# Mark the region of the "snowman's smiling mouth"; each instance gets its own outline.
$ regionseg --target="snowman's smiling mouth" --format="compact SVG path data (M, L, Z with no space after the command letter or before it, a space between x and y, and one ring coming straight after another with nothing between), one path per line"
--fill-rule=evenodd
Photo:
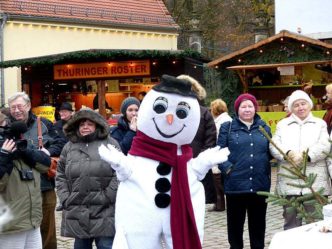
M183 125L183 126L179 131L173 134L168 135L164 133L161 131L156 123L154 118L153 117L153 121L155 125L156 129L160 135L166 138L171 138L177 135L181 132L182 132L182 130L187 126Z

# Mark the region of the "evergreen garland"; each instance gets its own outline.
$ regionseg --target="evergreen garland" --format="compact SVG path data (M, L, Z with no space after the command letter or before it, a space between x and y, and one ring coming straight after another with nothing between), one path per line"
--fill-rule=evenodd
M12 67L37 66L53 66L54 64L77 63L82 63L102 61L122 60L135 59L181 59L187 57L198 59L202 59L201 54L195 51L191 50L176 51L164 50L109 50L97 49L95 50L90 50L78 51L66 53L30 58L12 60L0 62L0 68Z
M305 62L319 60L331 60L332 58L331 53L329 54L326 53L326 48L306 43L302 43L296 40L290 39L284 39L284 41L277 41L269 43L263 46L256 49L251 50L244 54L236 56L227 62L227 66L244 65L270 64L283 63ZM241 60L239 63L239 59Z

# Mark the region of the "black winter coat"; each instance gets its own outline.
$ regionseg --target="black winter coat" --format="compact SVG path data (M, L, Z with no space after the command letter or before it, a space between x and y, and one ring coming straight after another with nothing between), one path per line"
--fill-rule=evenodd
M108 125L102 116L90 109L82 109L71 118L64 127L64 131L69 140L62 151L58 165L56 180L57 192L60 201L64 208L62 213L61 234L63 236L85 239L90 238L115 236L115 226L114 219L116 195L118 184L116 174L109 164L101 159L97 149L103 144L110 144L119 148L117 142L109 136L109 129ZM82 119L88 119L96 123L96 131L89 135L83 137L78 134L79 124Z
M214 120L212 116L207 107L200 106L200 110L201 114L200 123L195 137L191 144L193 151L193 158L197 157L199 153L205 150L216 146L216 128ZM209 170L202 182L204 186L205 191L206 203L216 203L216 192L214 186L212 170Z

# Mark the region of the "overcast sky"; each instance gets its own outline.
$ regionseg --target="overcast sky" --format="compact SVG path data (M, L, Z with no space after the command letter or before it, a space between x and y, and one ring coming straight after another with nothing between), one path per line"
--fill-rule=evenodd
M297 28L300 27L302 31L302 34L306 34L322 32L332 32L332 0L275 0L275 25L276 29L275 32L278 33L282 30L285 29L293 32L297 32Z

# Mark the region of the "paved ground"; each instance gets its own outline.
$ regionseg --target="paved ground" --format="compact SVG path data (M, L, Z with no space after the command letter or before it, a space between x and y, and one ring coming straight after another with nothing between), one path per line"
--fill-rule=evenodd
M226 212L206 212L205 229L205 236L204 240L203 249L224 249L229 248L229 245L227 239L226 216ZM278 206L273 206L269 204L267 214L266 244L267 249L273 235L277 232L282 230L283 223L282 212L282 208ZM61 212L56 212L57 225L58 239L58 249L69 249L73 248L73 239L61 237L59 233L61 218ZM244 237L245 245L245 249L249 249L250 248L247 228L245 228ZM274 189L276 177L276 168L273 168L272 173L272 185L271 190L275 190ZM207 210L212 205L206 205Z

